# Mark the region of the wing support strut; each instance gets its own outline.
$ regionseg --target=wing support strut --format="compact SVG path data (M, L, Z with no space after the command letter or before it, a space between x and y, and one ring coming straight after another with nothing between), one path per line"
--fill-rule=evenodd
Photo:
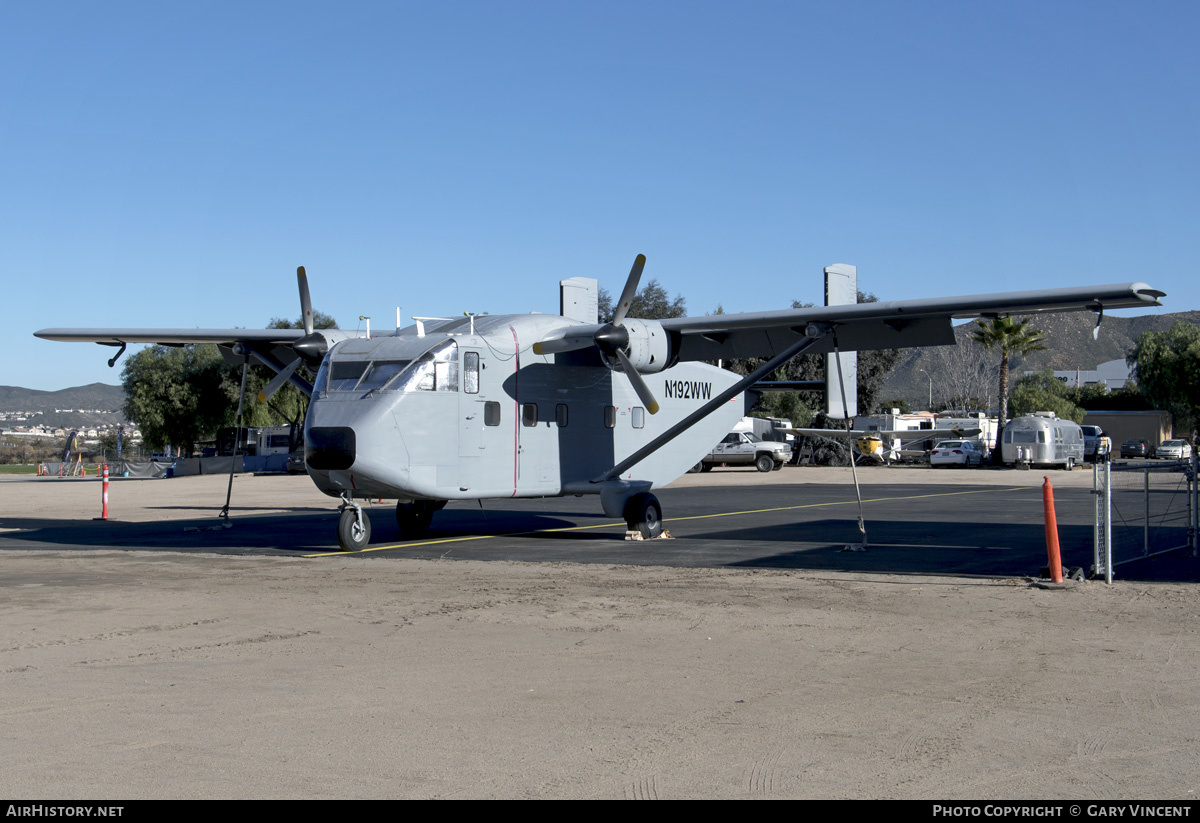
M231 465L225 504L218 516L224 520L222 524L226 529L232 526L229 513L232 489L232 483L240 438L247 375L250 358L248 353L244 355L241 383L234 438L234 452Z
M726 402L781 366L789 360L814 345L832 331L829 327L811 324L806 327L804 337L745 377L718 394L711 400L606 472L588 482L596 484L619 478L621 474L703 419Z
M864 517L861 490L857 478L854 456L853 443L849 443L848 453L850 466L858 503L858 518L857 523L858 529L862 536L862 543L858 546L849 545L843 550L856 551L866 551L868 543ZM835 331L834 336L834 359L837 365L838 379L842 402L842 408L847 410L845 384L837 336ZM851 418L847 417L846 422L847 439L850 440Z

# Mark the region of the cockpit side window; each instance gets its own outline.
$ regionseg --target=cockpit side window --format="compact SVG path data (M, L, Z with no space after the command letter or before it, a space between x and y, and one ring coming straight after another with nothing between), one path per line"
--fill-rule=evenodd
M447 340L427 352L415 361L388 385L383 386L384 390L413 391L458 391L458 365L457 343L453 340Z

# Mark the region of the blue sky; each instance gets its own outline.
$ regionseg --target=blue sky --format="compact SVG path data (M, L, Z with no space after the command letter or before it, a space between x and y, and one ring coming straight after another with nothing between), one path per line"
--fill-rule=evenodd
M306 265L315 305L352 329L368 314L374 328L393 328L396 305L403 316L556 311L558 278L589 275L617 293L637 252L649 257L645 275L687 299L690 314L786 308L793 299L820 301L822 266L854 262L864 289L890 299L1143 280L1167 292L1167 312L1200 308L1196 274L1200 228L1200 49L1200 5L1193 2L425 2L1 3L0 8L0 266L7 300L0 383L48 390L121 378L104 364L112 349L35 340L31 332L49 326L262 327L272 316L299 316L294 267Z

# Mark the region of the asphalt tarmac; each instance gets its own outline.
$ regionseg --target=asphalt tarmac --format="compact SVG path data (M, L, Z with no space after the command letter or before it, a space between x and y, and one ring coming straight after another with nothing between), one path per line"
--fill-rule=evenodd
M858 506L848 471L790 468L762 476L752 470L728 470L689 476L657 492L671 540L626 541L624 524L604 515L595 497L449 503L435 518L429 532L421 539L401 541L395 524L393 504L376 502L368 509L373 528L371 546L356 556L645 565L702 568L734 567L858 572L1008 576L1036 575L1047 564L1042 483L1047 476L1055 486L1055 506L1064 567L1093 567L1091 471L1041 473L1007 470L870 469L861 472L866 551L858 527ZM0 484L0 550L125 548L138 550L232 554L349 557L336 546L337 500L318 494L305 477L237 476L233 489L229 529L215 516L225 499L226 477L200 477L112 482L110 521L98 521L97 481L46 478ZM1128 579L1199 580L1195 558L1167 558L1122 567L1121 576ZM23 514L19 500L28 496L52 499ZM71 509L93 509L92 516L72 516ZM53 510L53 497L63 498L63 507Z

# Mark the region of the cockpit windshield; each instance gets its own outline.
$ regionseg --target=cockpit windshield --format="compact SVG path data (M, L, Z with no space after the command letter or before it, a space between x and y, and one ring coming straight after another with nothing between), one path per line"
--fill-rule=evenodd
M320 368L314 387L316 392L353 392L358 394L381 391L458 391L458 364L457 342L447 339L414 360L387 358L339 357L336 352L325 359Z

